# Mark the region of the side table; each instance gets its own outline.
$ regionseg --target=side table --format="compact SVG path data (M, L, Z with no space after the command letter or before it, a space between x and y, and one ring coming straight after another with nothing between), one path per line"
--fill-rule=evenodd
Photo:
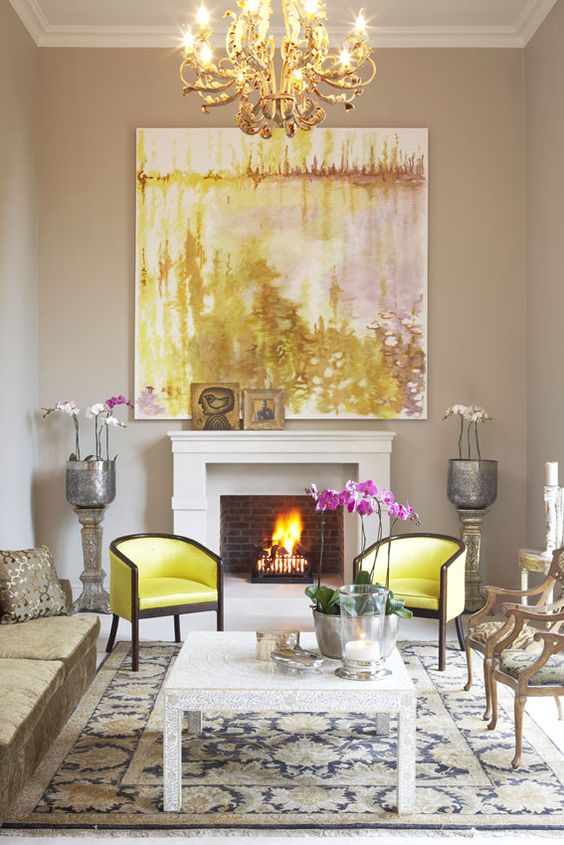
M529 573L534 572L546 575L550 567L552 559L552 551L524 548L519 550L518 559L520 571L521 590L529 590ZM527 606L527 596L521 598L521 603ZM553 598L553 591L549 595L548 602L552 604Z

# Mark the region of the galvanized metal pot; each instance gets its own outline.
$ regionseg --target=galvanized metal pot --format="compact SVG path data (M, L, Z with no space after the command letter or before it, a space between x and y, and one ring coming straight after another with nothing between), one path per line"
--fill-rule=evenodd
M336 659L341 659L341 622L340 615L326 614L313 610L314 623L316 636L319 649L322 655Z
M115 461L109 460L91 460L89 461L68 461L66 472L66 497L68 502L76 507L93 508L107 506L114 500L116 492L115 467Z
M494 460L483 460L449 459L447 490L447 496L449 500L455 507L465 509L483 509L489 507L495 502L497 495L497 476L498 462Z
M324 656L336 659L342 659L341 632L341 622L340 615L324 614L313 609L315 631L319 650ZM389 657L397 644L397 639L399 619L396 614L384 616L384 632L382 640L382 653L384 658Z

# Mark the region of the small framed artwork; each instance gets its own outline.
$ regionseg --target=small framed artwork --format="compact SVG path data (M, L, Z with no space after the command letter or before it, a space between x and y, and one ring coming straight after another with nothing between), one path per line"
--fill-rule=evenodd
M243 394L243 429L283 429L285 417L285 391L281 389L244 389Z
M192 430L214 431L239 429L239 417L240 395L239 384L233 383L191 383Z

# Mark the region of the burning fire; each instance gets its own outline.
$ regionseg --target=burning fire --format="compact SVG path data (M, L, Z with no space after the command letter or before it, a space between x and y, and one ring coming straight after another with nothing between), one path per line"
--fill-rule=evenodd
M256 572L259 577L270 576L297 576L310 580L310 566L300 542L302 531L302 521L298 510L293 510L285 514L278 516L276 522L270 545L262 548L256 563Z
M292 556L295 548L299 545L302 531L302 522L298 511L294 510L286 515L282 515L278 516L272 538L272 546L280 546L285 549L288 556Z

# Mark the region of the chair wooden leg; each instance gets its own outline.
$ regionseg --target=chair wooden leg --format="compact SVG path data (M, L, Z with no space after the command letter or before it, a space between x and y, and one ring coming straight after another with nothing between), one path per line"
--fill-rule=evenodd
M217 631L223 631L224 629L223 606L219 606L217 610L217 618L216 627Z
M490 718L492 709L492 690L494 683L492 676L493 659L485 656L483 662L484 687L485 689L485 709L482 718L485 722Z
M132 671L138 671L139 667L139 619L134 619L131 624L132 628Z
M462 622L462 615L460 615L455 618L455 623L458 641L459 642L460 650L463 651L465 650L465 640L463 627Z
M106 647L106 652L109 653L113 650L117 633L119 622L119 617L117 614L113 614L110 633Z
M558 717L559 721L564 719L564 710L562 705L562 701L560 696L555 696L555 700L557 708Z
M465 647L466 658L467 668L467 681L464 687L465 692L471 689L473 682L473 657L472 650L467 640Z
M179 614L174 614L174 629L175 643L180 643L181 641L180 618Z
M516 696L514 704L515 726L515 755L511 764L513 768L518 768L521 762L522 750L523 720L523 715L526 702L526 697Z
M446 620L442 614L439 620L439 660L438 671L445 671L446 659Z
M491 712L491 719L488 725L488 730L493 730L496 728L498 716L497 689L497 682L494 676L490 674L490 678Z

